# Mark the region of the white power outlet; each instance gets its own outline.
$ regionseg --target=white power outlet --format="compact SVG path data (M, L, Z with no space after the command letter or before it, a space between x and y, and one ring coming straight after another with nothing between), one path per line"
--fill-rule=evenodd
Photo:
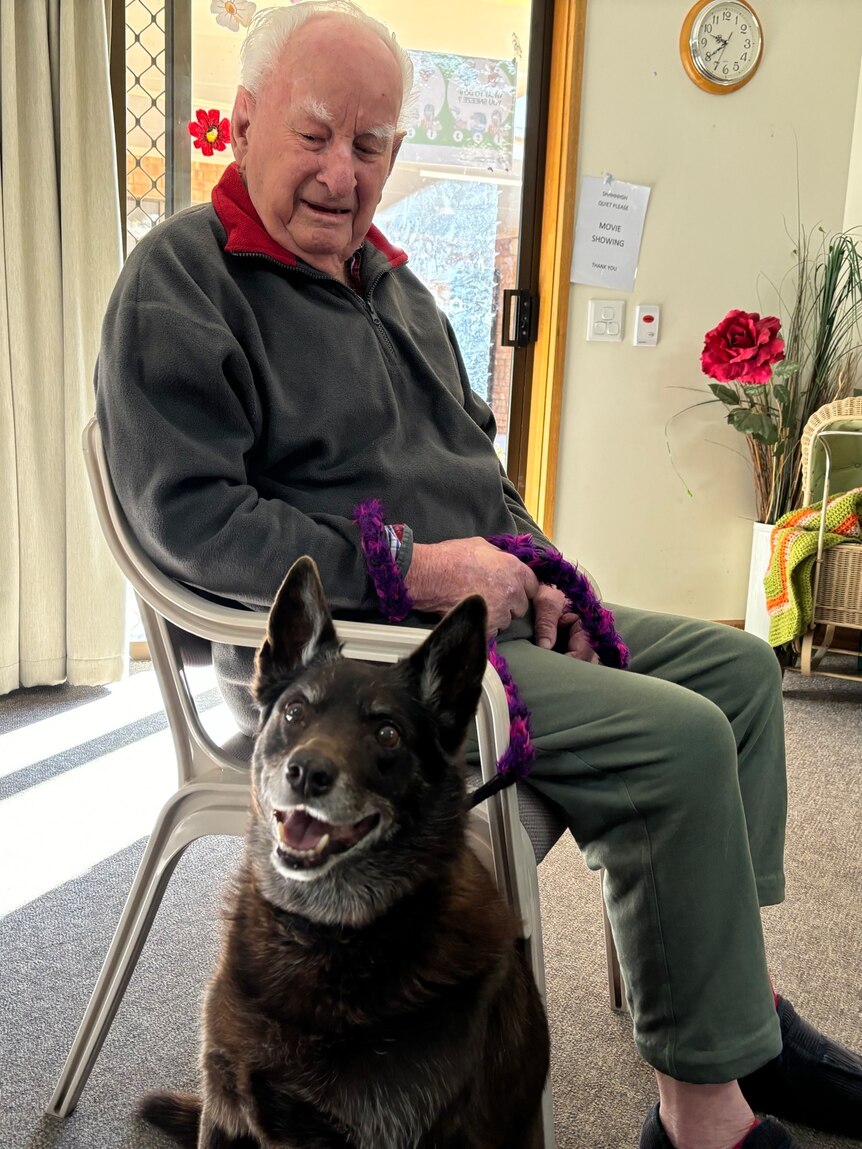
M587 341L598 341L621 342L623 338L625 300L589 300L588 307Z

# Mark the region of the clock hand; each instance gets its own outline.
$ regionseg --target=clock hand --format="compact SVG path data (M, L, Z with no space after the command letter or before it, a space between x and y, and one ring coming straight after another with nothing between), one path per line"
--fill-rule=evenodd
M722 52L727 45L730 37L725 39L719 34L711 33L713 39L718 42L718 46L711 52L705 54L705 59L708 63L716 53L719 52L719 45Z
M734 33L731 32L727 39L723 43L721 51L715 61L716 65L720 62L722 56L724 51L727 47L730 39Z

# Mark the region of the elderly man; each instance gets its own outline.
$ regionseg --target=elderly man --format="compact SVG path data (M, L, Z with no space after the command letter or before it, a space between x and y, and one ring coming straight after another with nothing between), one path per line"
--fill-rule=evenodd
M657 1073L660 1103L646 1119L640 1145L700 1149L795 1145L773 1117L757 1122L753 1109L851 1133L862 1131L862 1060L811 1030L769 986L758 906L780 901L786 800L779 665L765 643L725 627L621 607L612 610L632 657L628 672L601 665L560 589L539 583L530 568L485 540L495 534L525 533L548 545L495 458L493 415L470 388L451 327L427 291L371 221L403 138L402 109L412 83L411 62L386 29L344 0L261 12L248 34L232 121L234 158L207 204L179 213L143 239L125 265L107 313L98 371L98 414L118 494L139 538L166 573L221 599L265 610L289 565L302 553L315 557L336 615L379 619L379 602L352 514L356 503L378 497L392 519L379 526L395 571L423 623L471 592L483 593L512 674L532 711L537 758L531 783L561 807L589 866L605 868L605 892L631 1004L637 1047ZM222 648L214 654L220 686L242 727L253 731L248 652Z

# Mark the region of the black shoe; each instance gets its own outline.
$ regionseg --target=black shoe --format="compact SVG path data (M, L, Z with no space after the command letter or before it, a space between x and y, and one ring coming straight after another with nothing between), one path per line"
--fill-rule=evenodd
M771 1118L766 1117L748 1133L742 1143L743 1149L802 1149L799 1143L777 1122ZM644 1124L639 1144L639 1149L674 1149L661 1123L659 1115L659 1107L657 1103L650 1112Z
M764 1117L760 1124L755 1126L742 1144L742 1149L802 1149L799 1142L794 1140L784 1127L770 1117ZM656 1103L651 1109L640 1134L639 1149L674 1149L659 1116L659 1107Z
M799 1016L789 1002L779 996L777 1006L784 1048L779 1056L738 1082L748 1103L755 1111L771 1113L824 1132L862 1138L862 1056L826 1037Z

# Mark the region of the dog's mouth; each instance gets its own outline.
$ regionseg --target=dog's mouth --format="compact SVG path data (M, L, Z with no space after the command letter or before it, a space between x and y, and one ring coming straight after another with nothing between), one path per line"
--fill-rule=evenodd
M273 813L276 823L278 838L277 854L284 864L293 870L308 870L318 868L330 859L353 849L378 827L381 821L380 813L376 812L354 823L334 824L314 816L303 805L285 809L275 809Z

